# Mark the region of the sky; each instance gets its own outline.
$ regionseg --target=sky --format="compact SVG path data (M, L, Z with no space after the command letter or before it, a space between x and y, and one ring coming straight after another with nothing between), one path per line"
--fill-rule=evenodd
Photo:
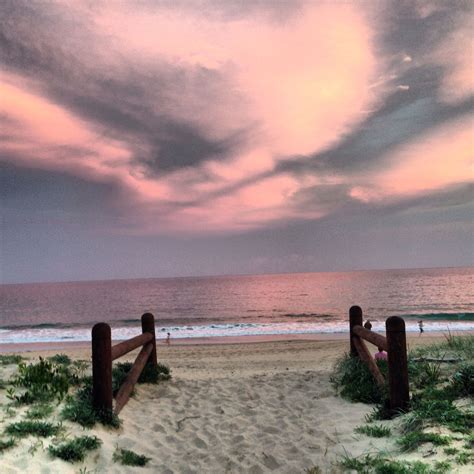
M474 5L469 1L395 1L203 0L57 1L1 0L0 5L0 279L2 283L69 280L424 267L474 265L473 172L474 139L473 50Z

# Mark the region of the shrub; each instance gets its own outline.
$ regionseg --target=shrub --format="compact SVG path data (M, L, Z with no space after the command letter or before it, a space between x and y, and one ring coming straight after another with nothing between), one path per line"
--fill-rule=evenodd
M146 364L137 382L138 384L147 383L157 384L161 381L168 380L171 378L169 366L159 363L154 367ZM129 362L116 363L114 367L113 366L112 375L113 393L115 394L125 380L128 374L133 367L133 363Z
M144 466L152 459L142 455L140 455L130 450L125 449L121 448L117 448L113 455L113 461L121 464L127 466Z
M19 355L9 354L2 354L4 355L0 355L0 365L6 365L17 364L23 361L24 359L23 357Z
M14 399L18 404L30 404L36 402L45 402L57 399L62 400L67 393L75 377L65 366L53 364L53 363L40 357L39 363L28 364L20 363L18 366L18 375L12 379L12 385L18 387L27 388L23 394L19 395L10 394L10 398Z
M5 433L12 436L17 437L26 437L30 435L33 435L41 437L48 437L57 435L62 429L61 425L55 425L47 422L37 421L21 421L8 425L5 429Z
M401 447L402 451L412 451L418 448L422 444L429 442L437 446L445 445L449 445L451 438L448 436L444 436L434 433L427 433L419 431L414 431L403 436L397 440L397 444Z
M40 404L32 407L27 411L26 416L27 419L37 419L46 418L52 414L54 410L54 409L51 405L45 404Z
M56 446L51 445L47 448L51 456L59 458L65 461L73 463L75 462L84 460L87 451L93 450L99 448L102 443L101 440L94 436L84 436L80 437L77 437L69 441Z
M451 400L445 400L436 398L432 398L431 392L425 392L418 396L412 398L412 411L404 422L405 430L413 428L414 421L421 426L429 424L438 424L448 427L451 431L465 433L470 433L474 427L474 413L464 412L455 406ZM409 426L405 426L408 422Z
M441 462L435 463L433 467L429 464L418 461L412 462L401 460L395 460L384 457L380 455L374 456L370 454L358 457L343 456L339 463L340 466L347 470L352 470L359 473L390 474L444 474L450 472L451 468L450 464L446 462Z
M364 434L370 437L380 438L385 437L389 437L391 434L391 429L387 427L379 425L377 425L371 426L368 425L364 426L356 427L355 432L362 434Z
M341 396L354 402L371 403L381 403L385 401L386 397L386 390L378 386L365 363L356 358L349 355L345 354L343 358L337 363L333 374L331 380L336 389L340 391ZM383 374L387 374L387 362L382 360L377 363Z
M56 354L56 355L49 357L48 358L49 361L55 364L59 365L63 365L67 366L71 365L72 361L70 357L68 355L64 354Z
M9 438L11 439L7 440L8 441L0 440L0 453L14 446L15 446L16 442L13 438Z
M453 376L448 387L446 389L447 393L451 395L454 398L460 398L474 395L474 364L471 363L461 366Z
M92 388L92 382L89 378L83 387L76 391L75 395L66 397L66 403L61 414L64 419L75 422L84 427L91 428L97 423L116 428L120 427L121 422L117 415L110 411L98 411L93 407Z

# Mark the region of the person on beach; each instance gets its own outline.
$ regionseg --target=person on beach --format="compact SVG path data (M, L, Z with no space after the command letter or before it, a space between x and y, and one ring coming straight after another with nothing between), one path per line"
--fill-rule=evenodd
M170 334L168 331L167 335L167 339L166 337L165 343L168 345L170 345Z
M369 319L364 323L364 328L369 329L367 330L371 330L372 326L372 325Z
M376 360L387 360L388 358L388 354L380 347L378 347L378 351L379 352L375 353L374 358Z
M423 325L423 321L421 320L419 321L418 322L419 329L420 333L420 337L421 335L424 331Z

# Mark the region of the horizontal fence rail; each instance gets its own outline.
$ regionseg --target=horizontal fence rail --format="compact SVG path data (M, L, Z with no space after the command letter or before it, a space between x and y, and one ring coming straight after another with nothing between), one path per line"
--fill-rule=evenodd
M350 351L352 357L357 357L366 363L376 382L380 386L384 386L386 382L375 361L364 342L366 340L387 352L389 399L389 407L392 412L407 410L409 405L409 385L406 340L405 323L402 318L395 316L389 317L386 321L386 337L362 327L363 319L362 309L358 306L351 306L349 313L350 339Z
M111 327L105 323L97 323L92 330L92 361L93 383L93 403L95 409L100 410L112 411L113 407L112 380L112 361L117 359L137 348L143 346L125 380L117 393L114 413L118 414L127 402L139 377L146 366L157 368L156 342L154 316L150 313L146 313L141 317L142 334L112 346L111 341Z

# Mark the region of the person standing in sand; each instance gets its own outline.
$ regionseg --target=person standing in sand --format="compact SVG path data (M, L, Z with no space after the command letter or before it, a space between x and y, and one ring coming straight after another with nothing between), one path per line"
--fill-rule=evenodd
M368 329L366 330L371 330L372 326L372 325L369 319L364 323L364 328Z
M420 337L421 335L424 331L423 325L423 321L421 320L419 320L418 323L420 333Z
M380 347L378 347L378 351L379 352L375 353L374 358L376 360L387 360L388 358L388 354Z
M168 331L167 335L167 339L166 337L165 343L168 345L170 345L170 334Z

